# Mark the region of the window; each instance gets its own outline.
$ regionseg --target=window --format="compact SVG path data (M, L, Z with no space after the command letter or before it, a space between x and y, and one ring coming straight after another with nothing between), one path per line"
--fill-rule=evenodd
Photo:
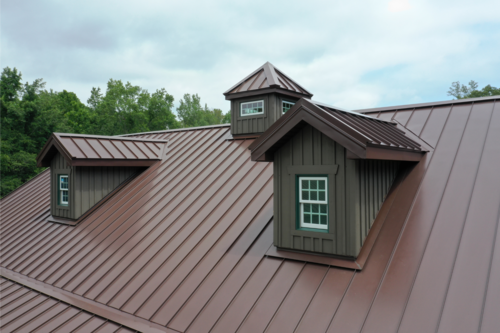
M253 102L249 102L241 103L241 116L246 116L258 114L263 114L264 112L264 101L251 101Z
M292 108L295 103L286 101L282 101L282 110L283 114L287 112L290 108Z
M66 175L59 175L59 204L62 205L67 206L69 202L69 183L68 176Z
M307 228L328 230L328 196L327 194L328 182L328 177L299 177L299 194L298 201L300 212L300 228Z

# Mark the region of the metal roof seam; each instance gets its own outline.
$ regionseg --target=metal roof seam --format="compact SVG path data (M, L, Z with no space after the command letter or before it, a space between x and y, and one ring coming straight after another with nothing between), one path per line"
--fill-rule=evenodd
M53 282L54 284L58 283L56 282L60 280L59 279L63 278L64 275L63 274L60 278ZM67 285L65 283L63 286L60 287L63 288ZM73 267L77 265L79 263L75 263ZM133 226L132 224L129 228ZM125 229L124 234L126 231ZM103 240L104 241L107 237ZM68 271L69 272L71 269Z
M70 141L73 142L73 143L80 151L86 158L88 158L87 154L85 154L81 148L76 143L71 136L70 138L69 136ZM69 156L71 156L70 154Z
M468 214L472 199L481 162L479 163L476 170L475 174L474 183L470 196L461 230L460 239L462 239ZM438 322L437 331L441 325L443 312L445 307L448 296L450 284L452 278L451 274L447 285L444 300L441 309ZM489 131L491 127L491 119L494 113L494 102L493 107L490 115L490 119L488 123L488 127L483 143L480 156L478 161L481 161L483 156L485 146L488 136ZM459 248L457 247L452 266L452 273L455 268L456 262L458 255ZM471 102L471 109L469 113L469 117L467 121L469 121L470 116L472 113L474 102ZM465 133L464 129L460 142L460 144ZM428 241L427 239L426 246L427 248ZM450 178L451 172L448 178ZM420 261L419 265L422 263Z
M41 177L44 173L49 172L49 169L45 169L19 186L19 187L5 195L4 197L0 199L0 203L2 204L2 211L6 211L4 210L10 206L6 206L6 202L8 205L10 200L13 198L17 198L21 195L21 191L18 191L29 183L36 180L37 182L41 179L38 178ZM2 225L4 224L0 225L0 231L3 226ZM19 204L18 200L17 202L16 200L15 204ZM15 196L11 195L15 194Z
M99 158L103 158L101 156L91 144L90 146L90 144L87 139L88 138L83 138L83 139L90 147L96 154Z
M239 217L253 201L272 179L271 175L267 180L252 198L242 210L241 210L239 215L235 217L231 223L226 227L222 234L218 239L218 242L234 224L238 219ZM226 212L210 229L203 237L199 242L200 243L204 241L209 233L218 225L220 221L224 219ZM135 313L139 312L141 309L154 294L154 291L144 302L140 307L138 307ZM168 276L163 279L163 280L157 287L155 290L157 290L162 287L167 280ZM166 301L166 299L157 309L151 316L149 319L152 319L156 313L162 306ZM215 246L217 242L211 245L209 250L204 254L206 255L210 252L210 248L211 249ZM258 177L264 176L264 171L262 171ZM257 215L260 211L260 210L254 214ZM173 272L168 275L170 276Z
M144 222L142 227L141 225L141 229L144 228L145 224L148 223L154 219L157 215L161 213L161 211L158 213L145 223ZM99 267L94 270L94 271L90 273L87 278L93 275L98 268L105 264L105 262L102 262ZM75 287L74 286L73 290L76 290L81 283L83 283L83 281ZM167 228L166 230L161 233L163 234L169 230L171 228ZM119 251L121 247L122 246L120 246L115 252ZM164 217L163 218L164 221L168 216L168 215ZM154 231L154 229L149 232L148 235ZM116 263L110 268L112 269L117 263ZM130 249L127 253L128 253L134 249ZM185 188L189 187L187 185L183 187ZM217 161L215 160L212 162L214 163ZM158 235L159 238L162 235ZM112 256L113 255L110 255L110 259ZM145 238L147 236L146 234ZM121 245L124 246L124 245L125 244ZM95 282L98 283L98 281ZM194 178L193 181L195 180Z
M402 236L405 230L406 225L409 217L412 211L416 201L420 193L423 181L428 170L427 166L425 173L420 182L419 187L416 194L413 199L412 205L408 212L405 222L398 236L398 238L385 268L383 275L377 288L377 291L373 299L372 304L375 300L389 268L392 262L392 260L400 242ZM472 107L471 105L466 123L464 130L462 132L458 146L459 147L464 135L466 127L471 115L472 111ZM458 149L457 147L453 161L452 165L454 165L454 162L458 153ZM435 155L433 154L427 165L430 165ZM447 186L451 173L449 172L445 187ZM414 276L411 285L413 286L415 282L416 276ZM408 302L411 292L411 288L408 293L407 300ZM398 326L401 324L403 316L401 316ZM439 144L439 139L436 145L436 150ZM422 258L421 258L418 265L421 265ZM437 211L434 217L435 222ZM445 122L445 124L443 128L447 127ZM407 303L406 301L405 306L406 310ZM441 197L440 204L442 201L442 195ZM451 113L451 111L448 115L448 118ZM427 245L428 241L427 239L426 243Z

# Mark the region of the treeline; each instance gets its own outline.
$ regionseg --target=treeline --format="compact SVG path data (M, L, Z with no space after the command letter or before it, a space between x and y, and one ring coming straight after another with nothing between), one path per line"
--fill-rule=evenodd
M36 168L36 157L52 132L106 135L113 135L227 123L230 121L230 112L224 113L219 109L210 109L206 104L202 107L199 95L185 94L180 101L180 105L177 109L177 118L174 112L174 97L164 89L158 89L153 94L140 87L117 80L109 79L105 93L99 88L92 88L90 97L85 104L80 101L75 93L64 90L60 92L46 89L42 79L38 79L31 83L23 83L21 72L14 68L5 67L2 72L0 80L1 144L0 158L1 178L0 198L6 195L40 172L42 168Z

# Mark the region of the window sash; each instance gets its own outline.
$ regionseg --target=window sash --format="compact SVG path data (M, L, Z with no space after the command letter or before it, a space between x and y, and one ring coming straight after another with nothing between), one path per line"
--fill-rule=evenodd
M248 116L264 114L264 101L262 100L258 100L256 101L244 102L240 104L240 115L243 116ZM249 110L259 110L256 112L252 112ZM243 113L245 109L248 113Z
M287 101L282 101L282 112L283 114L287 112L288 110L292 108L295 103Z
M327 230L329 217L328 206L328 177L299 177L299 194L298 201L300 208L300 227ZM317 181L317 188L311 188L311 181ZM319 189L319 181L324 181L324 189ZM316 200L310 199L312 191L316 193ZM303 199L303 192L308 191L308 199ZM308 188L303 188L303 181L308 181ZM319 192L324 192L324 199L319 199L320 195ZM312 222L317 218L317 224ZM317 211L313 211L315 207ZM323 220L324 224L321 223Z
M67 175L60 175L59 178L59 204L62 205L68 205L69 203L69 179Z

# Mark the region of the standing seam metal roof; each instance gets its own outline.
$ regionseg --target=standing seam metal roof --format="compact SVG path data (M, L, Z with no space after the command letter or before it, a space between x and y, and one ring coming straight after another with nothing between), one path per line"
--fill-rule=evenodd
M170 148L161 163L150 167L78 226L72 227L42 222L49 207L49 173L45 172L2 201L2 268L37 280L41 284L53 286L122 311L123 316L143 318L178 332L473 332L496 332L500 326L498 311L500 307L500 175L500 100L489 100L456 105L416 108L412 110L386 111L376 115L383 119L396 121L402 129L417 136L431 148L424 158L397 183L380 212L384 222L362 271L265 256L272 243L272 164L251 162L248 147L252 140L227 140L229 127L147 135L170 140Z

